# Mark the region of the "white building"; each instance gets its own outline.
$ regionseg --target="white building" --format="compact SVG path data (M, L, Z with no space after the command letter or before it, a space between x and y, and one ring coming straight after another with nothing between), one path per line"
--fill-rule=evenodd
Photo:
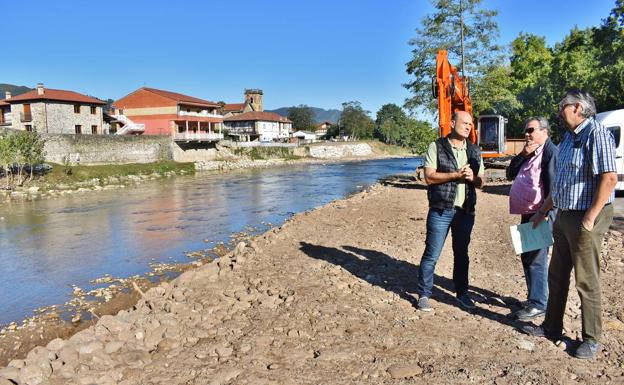
M224 118L224 123L225 129L229 135L236 138L240 141L253 141L258 140L262 142L285 140L289 138L292 131L292 121L276 113L252 111Z

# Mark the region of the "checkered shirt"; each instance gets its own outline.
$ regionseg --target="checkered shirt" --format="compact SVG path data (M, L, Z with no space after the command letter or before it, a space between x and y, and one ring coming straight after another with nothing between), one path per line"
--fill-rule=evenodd
M615 153L615 143L612 133L592 117L585 120L572 132L567 130L559 146L559 153L557 163L557 169L554 188L552 192L553 203L556 207L566 210L586 210L590 207L595 194L601 173L616 172ZM609 198L608 203L614 202L614 191Z

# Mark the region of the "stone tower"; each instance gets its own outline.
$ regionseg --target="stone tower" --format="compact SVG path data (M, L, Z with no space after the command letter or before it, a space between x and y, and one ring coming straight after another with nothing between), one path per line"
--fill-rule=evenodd
M255 111L263 111L263 91L259 89L245 89L245 104L249 105Z

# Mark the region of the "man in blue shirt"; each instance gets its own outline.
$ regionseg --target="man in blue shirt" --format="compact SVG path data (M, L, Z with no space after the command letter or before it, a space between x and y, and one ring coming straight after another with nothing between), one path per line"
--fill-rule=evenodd
M596 111L593 97L587 92L578 89L568 91L559 105L559 115L568 129L559 145L559 153L555 183L550 195L531 220L535 226L541 222L549 209L554 206L559 209L553 228L554 245L548 275L549 296L545 318L541 326L526 325L520 329L527 334L555 339L561 338L571 272L574 267L577 292L581 300L582 333L583 341L574 354L577 358L588 359L595 358L601 347L599 343L602 331L600 276L600 256L603 237L612 222L613 212L614 188L617 182L615 158L615 142L611 133L594 118Z

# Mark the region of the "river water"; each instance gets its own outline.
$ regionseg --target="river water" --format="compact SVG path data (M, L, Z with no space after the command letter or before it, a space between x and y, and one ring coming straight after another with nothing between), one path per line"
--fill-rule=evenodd
M149 182L125 189L94 192L32 202L0 204L0 325L32 316L34 308L63 303L71 298L72 284L88 290L94 287L89 281L109 274L118 279L149 272L151 262L190 262L185 252L207 248L217 242L228 242L233 234L253 228L267 229L268 224L279 225L295 213L314 208L364 189L386 175L411 173L422 161L418 158L322 164L308 164L241 171L223 174L201 173L191 177L180 177Z

